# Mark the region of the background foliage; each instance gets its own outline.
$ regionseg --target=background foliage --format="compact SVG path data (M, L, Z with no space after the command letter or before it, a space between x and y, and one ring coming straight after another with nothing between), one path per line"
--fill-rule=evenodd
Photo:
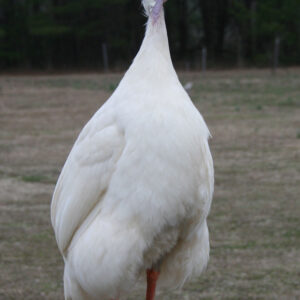
M121 68L133 58L138 49L143 36L145 19L142 13L142 8L139 0L0 0L0 69L99 69L103 68L103 59L102 47L105 42L108 50L109 65L111 69ZM209 66L267 66L271 64L275 39L280 38L280 53L279 60L282 65L300 64L300 0L169 0L167 4L166 15L173 58L179 66L193 68L200 67L201 61L201 52L203 47L207 47Z

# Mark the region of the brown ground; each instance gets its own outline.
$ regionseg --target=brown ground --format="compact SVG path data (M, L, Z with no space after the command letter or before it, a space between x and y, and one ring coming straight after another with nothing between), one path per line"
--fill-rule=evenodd
M211 259L207 270L201 278L185 286L183 291L159 295L157 299L300 299L300 95L300 69L289 69L272 76L266 71L208 72L205 77L197 73L181 74L182 82L192 81L195 87L189 92L205 118L213 136L211 146L215 164L216 181L214 201L209 219L211 238ZM62 166L75 139L83 125L114 90L121 75L104 75L30 76L0 76L0 277L0 299L63 299L63 289L62 280L63 262L58 252L50 224L49 207L54 186ZM130 299L143 299L143 290L137 288Z

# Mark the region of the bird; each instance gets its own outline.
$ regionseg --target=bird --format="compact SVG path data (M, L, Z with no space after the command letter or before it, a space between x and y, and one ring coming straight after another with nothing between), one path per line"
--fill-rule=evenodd
M209 145L210 132L203 118L180 83L171 59L165 20L163 0L142 0L145 13L148 18L144 40L135 58L114 92L85 125L72 148L59 176L53 195L51 205L51 220L59 250L64 259L64 294L66 300L95 299L126 299L137 281L145 279L147 283L146 300L153 300L157 290L181 288L186 281L201 274L206 267L209 257L209 235L207 220L213 196L214 182L214 167Z

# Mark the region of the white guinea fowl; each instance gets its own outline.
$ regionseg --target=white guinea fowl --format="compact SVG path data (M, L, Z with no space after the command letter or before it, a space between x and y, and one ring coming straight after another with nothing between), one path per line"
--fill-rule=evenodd
M152 275L159 275L157 285L162 288L176 288L182 286L185 281L195 275L199 275L206 266L209 255L209 237L206 219L209 212L213 190L213 164L208 143L209 131L202 117L193 104L179 81L171 61L162 5L162 0L144 0L143 4L149 18L144 40L136 58L113 94L84 127L73 147L59 177L52 200L51 217L58 245L65 261L64 286L66 299L98 299L125 298L140 276L148 269L148 290L147 299L153 299L153 291L148 291L155 288L155 280Z

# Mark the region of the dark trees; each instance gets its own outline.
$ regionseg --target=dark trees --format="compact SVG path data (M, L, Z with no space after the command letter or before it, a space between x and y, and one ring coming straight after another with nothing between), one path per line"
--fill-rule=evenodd
M104 68L102 50L104 44L107 49L111 68L120 67L132 59L137 51L143 36L145 19L142 15L142 7L139 0L0 0L0 69L15 68L69 69L74 68L88 68L99 69ZM235 65L237 61L252 65L265 66L270 64L276 38L280 40L280 51L279 62L285 64L300 64L300 0L170 0L166 3L168 7L166 14L168 21L170 45L175 62L187 62L192 66L201 60L201 48L206 47L208 60L210 65L228 64ZM139 7L141 14L136 13Z

